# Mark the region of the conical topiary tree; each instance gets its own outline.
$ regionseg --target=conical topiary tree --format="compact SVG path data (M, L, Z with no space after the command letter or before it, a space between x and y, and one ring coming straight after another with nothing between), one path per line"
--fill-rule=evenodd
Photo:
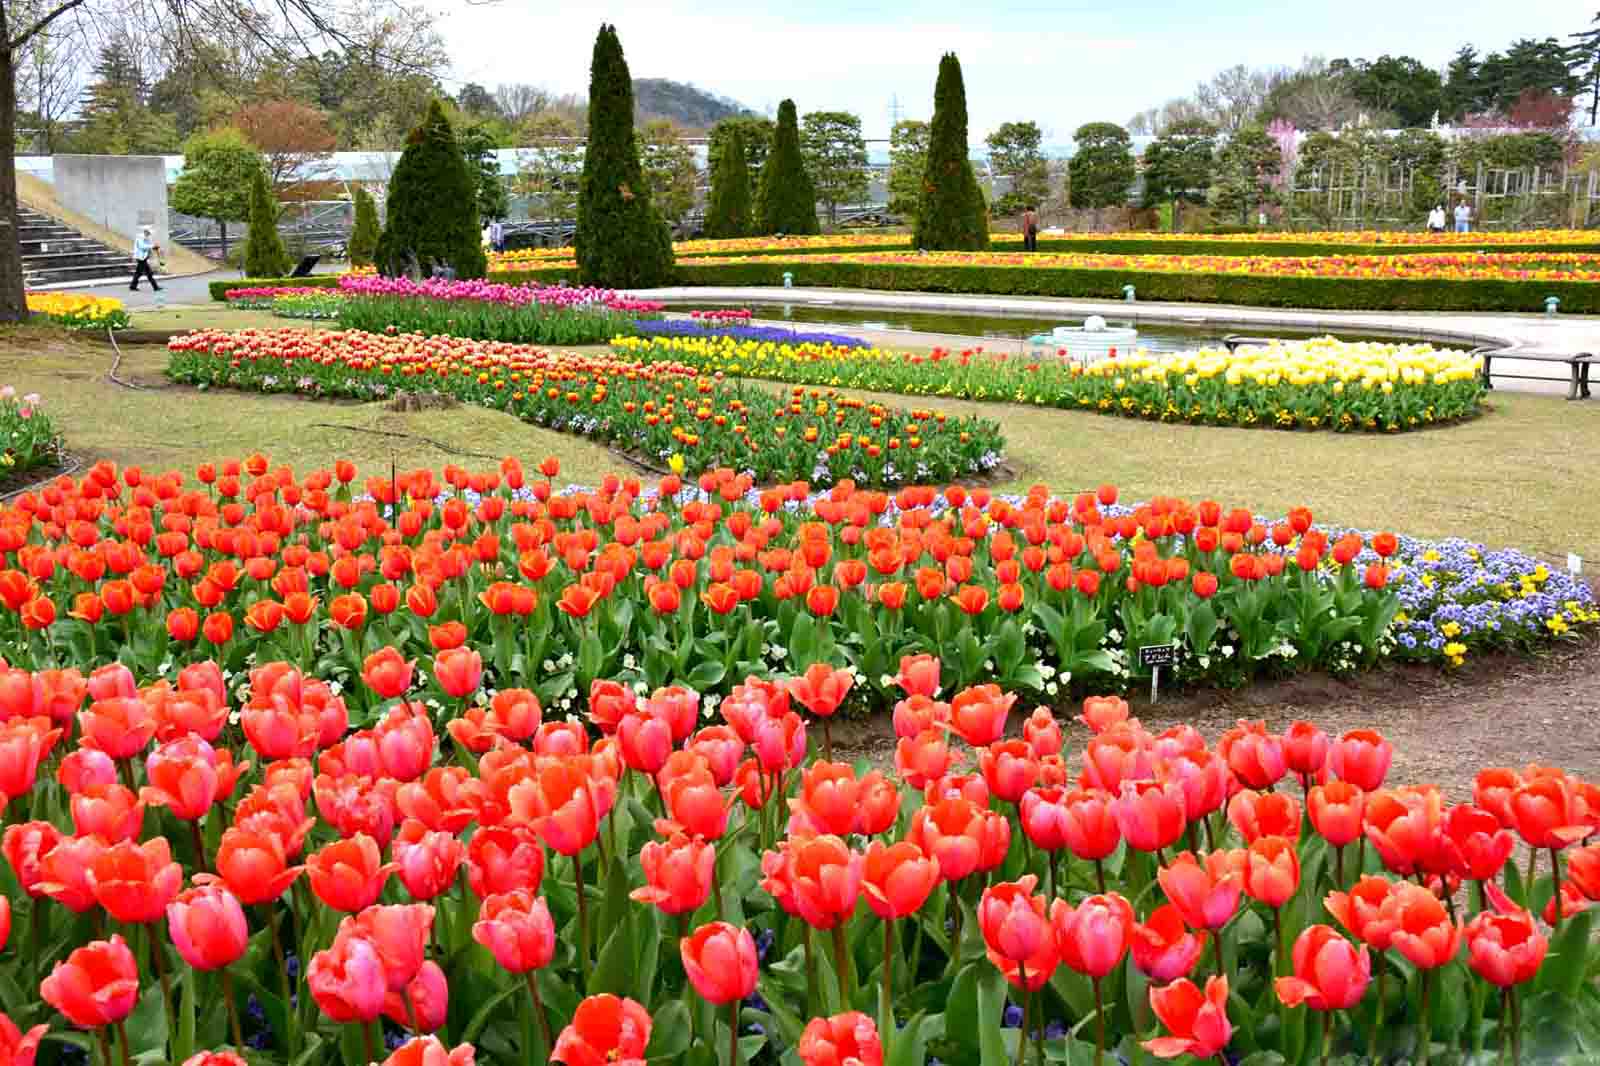
M249 278L278 278L287 274L291 266L289 258L277 227L278 207L270 189L264 168L258 168L252 180L249 197L248 234L244 252L245 276Z
M762 210L759 230L765 234L807 235L820 233L816 210L816 198L814 185L804 166L800 148L797 113L794 101L786 99L780 104L772 148L762 168L760 198Z
M923 183L921 211L917 217L914 238L915 247L932 250L974 250L988 248L987 209L969 159L968 124L964 84L959 59L949 52L940 61Z
M729 135L713 179L705 223L705 236L713 238L732 238L748 236L751 232L751 189L743 137L734 129Z
M588 133L579 188L577 229L574 244L581 282L590 285L634 288L659 286L670 282L673 258L670 228L653 206L650 189L644 177L634 132L634 107L631 77L614 26L601 26L593 52L588 110Z
M450 265L460 278L481 278L486 274L487 260L482 246L475 184L441 104L433 100L422 123L408 135L407 144L389 181L386 222L376 246L375 260L381 273L392 276L405 272L412 257L425 276L436 266Z
M375 202L363 186L357 185L354 191L354 223L347 251L351 265L368 265L373 264L380 233Z

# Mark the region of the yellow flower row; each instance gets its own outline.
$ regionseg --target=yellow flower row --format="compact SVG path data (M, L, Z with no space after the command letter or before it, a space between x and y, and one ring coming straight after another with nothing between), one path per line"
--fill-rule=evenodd
M1130 355L1099 360L1084 369L1087 376L1140 379L1155 382L1180 378L1189 384L1220 377L1229 385L1243 384L1310 386L1328 383L1360 383L1364 386L1442 384L1471 380L1481 373L1481 359L1459 350L1437 349L1430 345L1369 342L1343 342L1328 336L1300 341L1278 341L1262 346L1244 346L1232 352L1215 347L1173 355L1157 355L1141 350Z

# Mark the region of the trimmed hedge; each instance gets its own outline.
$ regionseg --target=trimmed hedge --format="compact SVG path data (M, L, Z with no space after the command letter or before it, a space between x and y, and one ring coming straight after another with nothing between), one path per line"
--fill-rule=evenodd
M1140 301L1191 302L1310 309L1400 311L1455 310L1488 311L1543 311L1546 296L1558 296L1563 314L1600 314L1600 282L1279 277L1213 273L1186 274L1105 269L933 266L910 264L786 263L678 263L673 272L675 285L782 287L784 272L793 272L796 285L812 287L1121 300L1123 285L1132 284ZM576 284L578 272L570 267L548 267L528 270L491 272L489 280L503 283ZM226 289L300 284L308 279L249 280L211 283L213 298L221 300Z
M1101 238L1063 239L1039 238L1039 253L1138 255L1158 254L1256 257L1386 256L1411 254L1494 253L1600 254L1600 238L1594 242L1541 245L1495 243L1492 239L1476 245L1423 245L1297 242L1283 241L1229 241L1162 237L1120 238L1109 236ZM781 255L908 251L913 249L909 239L904 244L817 246L800 249L709 250L678 253L680 259L689 259ZM987 250L994 252L1023 252L1021 238L995 237Z

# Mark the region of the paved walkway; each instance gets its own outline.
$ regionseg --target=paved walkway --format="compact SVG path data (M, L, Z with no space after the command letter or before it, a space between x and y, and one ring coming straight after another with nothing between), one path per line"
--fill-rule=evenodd
M1016 297L818 288L726 287L676 287L636 291L640 297L723 306L747 302L793 304L797 310L809 304L886 309L1022 315L1033 317L1059 316L1065 324L1095 313L1113 319L1190 324L1223 323L1236 333L1270 333L1273 327L1420 338L1466 346L1488 345L1511 351L1565 354L1600 351L1600 316L1449 312L1357 312L1257 308L1215 304L1103 301L1039 297ZM1496 387L1527 387L1546 393L1569 378L1564 365L1507 361L1508 371L1538 376L1539 381L1511 383ZM907 335L827 324L827 330L905 344ZM948 338L995 347L995 338Z

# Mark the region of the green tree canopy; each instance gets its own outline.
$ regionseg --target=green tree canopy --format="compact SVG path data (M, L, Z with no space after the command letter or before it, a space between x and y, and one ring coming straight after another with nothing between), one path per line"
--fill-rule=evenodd
M256 175L266 173L261 153L236 129L225 127L193 136L184 144L184 166L172 189L170 203L174 209L184 214L216 221L221 231L223 254L227 254L227 223L245 221L250 213L250 191Z
M421 124L412 131L389 182L385 225L378 242L375 259L380 271L391 276L405 272L412 257L425 275L438 265L450 265L460 278L482 278L488 265L482 246L476 184L439 100L431 101Z
M1048 197L1050 189L1048 164L1041 150L1042 132L1036 122L1004 122L984 139L988 148L991 173L997 177L1003 176L1009 179L1009 191L995 203L995 210L1002 215L1015 214L1030 206L1036 207Z
M917 216L913 242L919 248L934 250L980 250L988 247L988 211L971 164L968 137L968 121L964 81L959 60L953 52L942 56L935 88L934 111L930 126L920 212Z
M890 141L890 161L888 179L888 211L913 220L920 214L923 180L926 164L930 131L929 123L919 120L902 120L893 126Z
M602 24L593 50L588 111L588 129L578 201L575 246L580 278L584 284L612 287L655 287L670 281L673 258L670 230L654 206L650 185L644 175L634 131L634 99L630 74L615 27Z
M1121 126L1106 122L1096 122L1081 126L1074 134L1076 149L1069 163L1070 201L1074 208L1106 208L1125 204L1135 176L1135 168L1129 135Z
M350 262L354 265L369 265L373 263L380 234L375 202L364 186L357 184L354 190L354 223L347 250Z
M1348 91L1370 111L1391 115L1401 127L1426 127L1435 113L1442 111L1444 103L1444 83L1437 71L1410 56L1392 56L1385 54L1374 60L1334 60L1329 69L1341 76Z
M646 122L642 131L637 135L642 169L657 208L662 216L670 222L679 221L695 207L699 175L693 151L684 139L685 131L670 119L653 119Z
M1196 118L1176 122L1150 144L1143 153L1144 173L1144 202L1147 207L1169 202L1173 207L1173 228L1177 230L1182 204L1205 204L1213 173L1216 130L1210 123Z
M463 129L459 142L475 187L477 209L480 219L502 219L509 213L509 203L505 184L500 173L497 154L498 142L491 128L483 123L475 123Z
M741 131L736 128L728 132L723 143L723 163L714 172L705 220L705 235L711 238L734 238L748 236L752 231L751 196L750 178Z
M1212 200L1214 208L1225 213L1237 212L1240 225L1249 225L1251 214L1272 201L1274 197L1271 181L1281 170L1282 156L1278 143L1259 126L1247 126L1235 132L1217 154L1217 183Z
M760 218L759 179L775 135L775 124L770 118L753 115L738 115L719 120L710 130L707 147L707 167L710 184L715 185L728 140L734 133L738 134L743 145L747 175L750 183L752 227Z
M244 257L245 276L253 278L272 278L286 276L292 265L278 230L279 209L269 184L265 167L257 169L250 186L249 225Z
M583 154L577 140L581 132L571 119L552 111L544 111L524 122L523 139L528 148L519 153L519 171L514 183L518 194L529 198L528 213L531 218L550 221L570 219L575 216L583 164Z
M797 235L820 233L816 212L817 195L811 177L806 171L801 150L796 108L793 100L784 100L780 105L772 146L761 172L758 200L760 207L760 228L763 233Z
M838 205L859 202L865 198L868 188L867 153L859 116L841 111L816 111L804 115L801 137L802 155L820 201L827 206L830 223L836 223Z

